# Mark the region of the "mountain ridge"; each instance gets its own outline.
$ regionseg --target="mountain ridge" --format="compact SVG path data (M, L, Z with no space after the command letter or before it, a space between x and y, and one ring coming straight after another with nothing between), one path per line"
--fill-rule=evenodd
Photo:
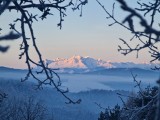
M66 58L57 58L53 60L46 60L46 61L49 66L49 67L54 68L77 68L86 69L103 68L135 68L150 69L150 68L155 66L156 64L139 63L127 62L114 62L106 61L99 59L92 58L88 56L84 57L77 55L78 56L74 56L70 58L64 59Z
M114 72L120 68L128 69L133 68L137 68L147 70L151 70L152 67L153 69L156 65L160 65L159 64L155 64L139 63L139 64L131 62L117 62L105 61L101 59L96 59L88 56L84 57L77 55L79 56L73 56L69 58L65 59L66 58L58 58L51 60L45 60L46 65L50 68L57 69L57 68L59 69L55 71L58 73L91 73L95 73L95 71L98 71L102 73L105 73L107 69L111 69L115 68ZM20 69L9 68L1 67L0 70L3 71L7 70L12 71L19 71ZM41 68L37 66L38 67L34 67L34 70L37 71L37 70L41 70ZM22 70L25 71L27 70Z

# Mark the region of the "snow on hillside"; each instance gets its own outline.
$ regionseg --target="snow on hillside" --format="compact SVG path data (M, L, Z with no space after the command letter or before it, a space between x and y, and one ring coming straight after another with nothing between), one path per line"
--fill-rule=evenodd
M150 69L150 68L155 66L155 64L149 64L145 63L137 64L132 62L128 62L124 63L125 62L112 62L106 61L99 59L95 59L88 56L86 57L78 56L74 56L72 57L67 59L61 58L57 58L53 60L46 60L46 61L49 65L49 67L54 68L72 68L87 69L104 68L135 68Z

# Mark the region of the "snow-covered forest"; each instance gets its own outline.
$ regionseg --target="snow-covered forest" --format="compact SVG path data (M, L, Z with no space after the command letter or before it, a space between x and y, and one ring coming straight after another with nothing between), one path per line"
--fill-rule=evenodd
M133 79L129 71L127 73L127 68L120 68L108 69L108 72L104 70L100 70L96 72L80 73L59 73L62 83L63 89L68 87L70 91L67 94L71 99L76 100L81 99L81 104L66 104L66 99L54 89L49 86L46 86L41 89L36 89L37 84L34 80L34 78L30 78L27 82L20 82L21 77L25 76L27 70L15 69L10 68L0 67L0 88L1 92L7 94L7 96L2 103L1 110L2 111L0 115L2 120L8 119L15 120L15 116L17 120L24 120L23 116L19 115L19 113L27 111L25 107L27 107L31 109L31 112L27 114L32 114L32 111L35 115L34 111L38 111L41 118L34 116L37 120L41 119L50 120L65 120L63 119L70 120L97 120L100 115L100 111L105 112L105 109L108 108L113 109L117 104L121 107L123 107L123 103L120 98L121 94L124 101L130 98L126 97L138 94L139 88L135 87L136 84ZM142 89L148 86L154 86L157 84L151 79L158 78L158 72L142 69L133 68L132 70L134 74L138 74L137 80L142 80ZM29 104L34 105L30 108ZM23 109L23 111L19 111L19 109ZM13 112L14 109L18 110ZM41 77L45 77L42 74ZM126 71L124 75L124 71Z

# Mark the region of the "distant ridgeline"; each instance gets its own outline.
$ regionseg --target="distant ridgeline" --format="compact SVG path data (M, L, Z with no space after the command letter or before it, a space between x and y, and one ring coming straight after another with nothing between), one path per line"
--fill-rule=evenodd
M17 69L8 67L0 66L0 72L27 72L27 70L25 69Z
M47 60L45 61L49 68L59 69L55 71L58 73L71 73L69 74L78 73L96 74L114 75L115 74L117 75L130 74L131 71L136 73L149 74L159 74L155 71L151 70L151 68L154 68L157 64L152 63L152 64L145 63L141 63L137 64L132 62L114 62L106 61L99 59L95 59L88 56L86 57L78 56L74 56L72 57L67 59L63 58L57 58L53 60ZM26 73L26 70L17 69L4 67L0 67L0 71L15 71L13 72L20 71L25 71ZM35 70L39 70L41 68L37 67L34 67Z
M141 63L137 64L132 62L114 62L106 61L99 59L95 59L88 56L86 57L78 56L74 56L72 57L67 59L63 58L57 58L53 60L46 60L46 65L47 63L50 68L59 68L58 72L63 73L85 73L98 71L100 72L98 73L107 71L109 72L114 71L118 71L124 69L123 71L126 72L127 70L125 69L132 69L134 71L139 70L137 71L142 71L142 68L146 73L147 71L150 72L152 67L153 68L157 65L155 64Z

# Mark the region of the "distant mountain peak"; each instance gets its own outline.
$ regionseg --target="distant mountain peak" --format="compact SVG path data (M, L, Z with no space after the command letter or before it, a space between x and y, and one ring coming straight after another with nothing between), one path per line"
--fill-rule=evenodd
M56 59L48 61L49 67L56 68L80 68L91 69L99 67L102 67L109 68L114 67L108 62L104 61L99 58L100 59L95 59L88 56L83 57L79 55L75 55L70 58L64 59L66 58L56 58Z
M84 57L79 55L75 55L71 57L66 59L64 58L57 58L53 60L46 60L46 62L48 62L49 67L54 68L67 68L86 69L91 70L99 68L105 68L103 69L110 68L138 68L149 69L154 66L156 65L154 64L148 64L146 63L138 64L131 62L117 62L105 61L99 58L97 59L87 56Z
M81 58L83 57L79 55L75 55L70 58Z

